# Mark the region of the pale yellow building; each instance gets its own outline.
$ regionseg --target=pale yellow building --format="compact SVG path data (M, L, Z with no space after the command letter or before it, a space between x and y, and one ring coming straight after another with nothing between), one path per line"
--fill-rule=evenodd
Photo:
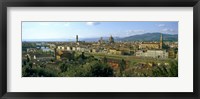
M139 49L162 49L163 43L162 33L160 36L160 42L159 43L151 42L147 42L149 43L143 42L143 43L139 45Z
M123 53L123 52L118 50L112 49L110 49L109 52L109 54L120 55L124 54Z

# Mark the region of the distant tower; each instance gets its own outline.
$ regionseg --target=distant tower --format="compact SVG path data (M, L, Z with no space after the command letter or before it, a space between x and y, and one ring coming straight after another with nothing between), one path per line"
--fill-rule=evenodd
M111 37L109 39L109 43L114 43L114 39L111 34Z
M161 32L160 39L160 49L162 49L163 43L163 39L162 34Z
M103 37L100 37L99 43L102 44L103 42Z
M103 41L103 37L101 37L100 39L101 43Z
M76 35L76 42L78 42L78 35Z

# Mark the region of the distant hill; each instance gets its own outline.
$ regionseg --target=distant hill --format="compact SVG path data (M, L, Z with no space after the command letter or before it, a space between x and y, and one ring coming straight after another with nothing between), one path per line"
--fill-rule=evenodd
M144 34L136 35L125 37L113 37L115 41L159 41L160 39L160 34L162 33L146 33ZM73 39L59 38L61 39L37 39L21 40L24 41L75 41L75 38ZM163 34L163 40L166 41L178 41L178 34L173 34L175 35L169 34ZM93 42L97 42L100 38L100 37L98 38L79 38L80 41ZM104 40L108 41L109 37L103 37L103 41Z
M147 33L143 34L137 35L126 37L119 39L121 41L159 41L160 39L160 37L161 33ZM163 34L163 40L166 41L178 41L178 34L173 34L175 35L169 34Z
M161 33L146 33L144 34L136 35L125 37L119 38L121 37L114 37L114 40L117 41L160 41L160 37ZM172 34L174 35L170 34L163 34L163 40L166 41L178 41L178 34ZM93 42L97 42L100 38L100 37L98 38L89 38L81 39L80 37L80 41ZM104 38L102 39L107 41L109 38L110 37L102 37Z

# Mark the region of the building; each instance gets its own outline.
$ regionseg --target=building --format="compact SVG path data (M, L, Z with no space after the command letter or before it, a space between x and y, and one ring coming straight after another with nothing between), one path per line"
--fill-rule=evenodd
M139 45L139 49L160 49L160 43L143 43Z
M30 60L31 60L31 58L30 54L28 54L24 56L26 57L26 58Z
M176 58L176 55L174 50L172 49L171 48L168 52L169 59L170 58Z
M65 49L65 47L63 46L58 46L57 49L60 50L64 51Z
M100 37L99 41L98 39L98 44L103 44L104 42L103 37Z
M36 59L36 56L34 54L33 59Z
M78 39L78 35L76 35L76 42L77 44L79 40Z
M53 52L53 50L48 47L41 47L41 50L44 52Z
M97 53L99 51L95 48L93 48L92 51L93 53Z
M124 54L123 53L122 51L114 49L110 49L109 52L109 54L120 55Z
M142 57L146 57L159 58L168 58L168 52L165 51L167 50L151 50L143 51L141 50L136 52L136 56Z
M71 51L72 49L73 48L69 46L65 47L67 48L67 51Z
M114 39L111 34L111 37L109 39L109 43L114 43Z
M27 48L27 53L31 53L29 52L33 53L37 52L37 49L35 48Z
M156 42L143 42L143 43L139 45L139 49L162 49L163 43L163 39L162 34L161 32L160 38L160 42L154 43Z
M54 44L48 44L50 49L52 49L56 48L56 45Z
M76 51L76 47L72 47L72 51Z

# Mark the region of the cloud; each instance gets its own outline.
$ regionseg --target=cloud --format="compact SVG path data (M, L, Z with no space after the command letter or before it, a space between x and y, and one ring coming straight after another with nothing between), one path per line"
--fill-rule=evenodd
M158 24L158 27L165 27L167 25L163 24Z
M162 29L161 32L170 33L175 33L176 31L177 30L166 28L164 29Z
M145 30L130 30L126 31L125 35L128 36L139 34L142 34L146 32Z
M101 24L99 23L101 22L86 22L86 25L92 26L97 25Z
M145 32L145 30L129 30L126 32L131 33L138 33Z

